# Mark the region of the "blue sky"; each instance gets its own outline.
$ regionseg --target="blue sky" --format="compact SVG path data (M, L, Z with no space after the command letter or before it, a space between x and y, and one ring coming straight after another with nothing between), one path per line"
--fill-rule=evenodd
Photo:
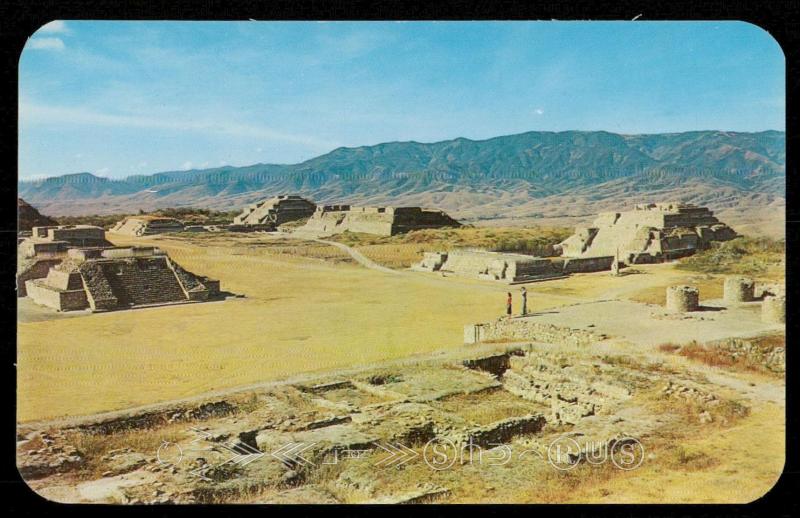
M261 163L295 163L343 146L357 146L397 140L436 141L459 137L478 139L527 131L602 130L623 133L648 133L711 129L735 131L785 130L784 56L778 44L761 28L742 22L326 22L108 22L68 21L49 23L31 36L20 57L20 178L33 178L87 171L110 178L161 171Z

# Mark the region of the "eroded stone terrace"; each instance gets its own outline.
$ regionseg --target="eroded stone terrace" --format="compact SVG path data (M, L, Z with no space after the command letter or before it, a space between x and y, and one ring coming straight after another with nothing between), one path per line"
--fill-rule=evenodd
M517 458L509 467L486 466L485 470L524 470L544 457L550 440L569 432L581 449L572 453L572 463L591 457L597 448L626 435L643 440L678 418L673 414L655 411L653 406L666 397L691 402L698 419L711 419L727 398L715 393L715 387L689 373L623 357L601 357L586 348L565 353L550 346L528 345L486 345L419 360L270 384L219 397L162 405L139 411L66 421L23 425L18 430L18 463L25 479L46 498L71 502L183 503L194 502L403 502L448 501L454 488L430 481L433 472L424 448L432 443L492 451L499 446L534 452L524 462Z

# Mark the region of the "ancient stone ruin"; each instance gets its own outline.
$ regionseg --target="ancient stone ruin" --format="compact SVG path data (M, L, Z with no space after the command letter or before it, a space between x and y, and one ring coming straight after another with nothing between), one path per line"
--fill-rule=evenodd
M139 237L170 232L180 232L184 230L184 224L176 219L167 217L150 215L140 215L127 217L117 223L110 231L116 233Z
M38 226L32 228L31 236L23 239L18 246L18 254L16 280L18 297L23 297L27 296L26 281L46 277L51 267L57 266L66 256L70 247L109 247L113 245L105 239L105 232L101 227L85 225L71 225L69 226Z
M766 323L785 324L786 318L786 299L784 294L779 294L775 295L769 295L765 297L762 303L762 321Z
M696 287L681 285L677 286L671 286L666 289L666 309L672 312L679 313L697 311L699 307L699 291Z
M321 235L329 235L341 233L346 231L373 234L383 236L390 236L415 230L448 227L457 227L461 224L442 211L417 207L352 207L348 205L318 206L306 225L301 228L302 231Z
M506 282L511 284L532 282L560 278L572 273L601 271L610 269L614 258L610 256L604 257L570 258L543 258L520 254L474 250L456 250L449 252L425 252L421 262L411 267L415 271L442 272L479 279Z
M753 280L748 278L735 276L733 277L727 277L724 282L723 289L723 297L726 303L732 303L749 302L755 300L754 291L755 284Z
M550 260L526 255L500 252L458 250L446 253L433 252L424 254L423 261L411 268L422 271L436 271L447 272L462 276L488 280L502 281L510 283L528 282L565 276Z
M25 282L27 294L35 303L61 311L70 311L90 309L94 312L173 303L206 301L219 296L219 282L188 272L172 261L164 252L154 247L92 247L88 248L70 248L65 258L57 265L51 267L44 278L32 279Z
M564 257L582 257L615 256L618 252L621 261L627 264L657 262L687 256L706 248L714 241L726 241L737 237L737 233L716 218L708 208L674 202L669 203L639 204L631 211L601 213L591 226L579 226L573 235L557 245Z
M248 205L233 221L233 226L262 227L266 230L275 230L278 226L288 222L309 218L316 209L316 204L297 195L281 195Z

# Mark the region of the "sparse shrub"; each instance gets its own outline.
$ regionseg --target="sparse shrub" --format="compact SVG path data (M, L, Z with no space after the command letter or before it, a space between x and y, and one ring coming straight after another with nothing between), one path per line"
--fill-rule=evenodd
M680 269L708 273L717 273L768 276L783 276L783 270L785 258L785 241L772 239L767 237L741 237L727 242L714 242L710 248L684 259L676 267Z
M672 353L679 349L680 349L681 346L677 344L671 343L663 343L658 346L658 350L662 352Z

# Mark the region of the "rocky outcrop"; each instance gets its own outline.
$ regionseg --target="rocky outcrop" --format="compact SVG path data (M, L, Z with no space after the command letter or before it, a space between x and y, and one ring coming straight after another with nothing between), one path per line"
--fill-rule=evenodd
M26 202L22 198L18 198L18 222L17 227L19 231L30 231L33 227L52 226L58 225L58 222L51 218L42 214L35 208Z

